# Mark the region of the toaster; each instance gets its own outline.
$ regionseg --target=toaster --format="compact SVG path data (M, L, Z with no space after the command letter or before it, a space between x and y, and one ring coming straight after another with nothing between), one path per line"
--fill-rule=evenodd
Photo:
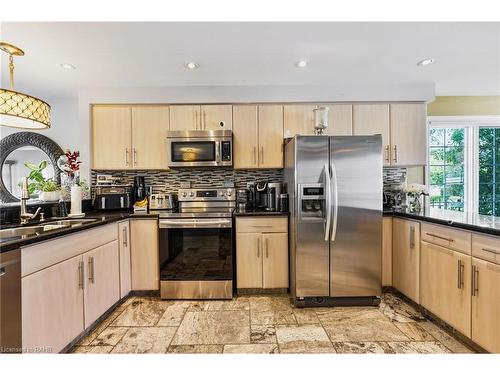
M149 210L158 210L173 209L177 207L177 195L169 193L170 194L151 194L149 198Z

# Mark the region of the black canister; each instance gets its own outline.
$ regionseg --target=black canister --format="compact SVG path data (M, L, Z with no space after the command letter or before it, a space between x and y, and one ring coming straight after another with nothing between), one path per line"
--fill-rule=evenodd
M289 212L289 199L288 194L284 193L281 193L279 199L279 211L282 212Z

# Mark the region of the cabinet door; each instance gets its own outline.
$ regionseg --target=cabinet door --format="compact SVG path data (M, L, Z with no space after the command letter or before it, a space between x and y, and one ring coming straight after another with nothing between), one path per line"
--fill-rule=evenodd
M116 240L83 254L83 260L85 267L85 285L84 294L85 328L87 328L93 323L116 302L120 299L119 251L118 241Z
M420 304L465 335L470 338L471 332L471 281L470 277L471 261L471 257L443 247L422 241L421 246L420 275Z
M118 224L119 236L118 242L119 240L120 276L120 297L122 298L126 296L131 290L131 265L130 242L130 226L128 220Z
M485 349L493 353L500 353L500 265L485 261L476 258L472 258L472 272L475 272L474 289L472 300L472 340L477 343Z
M158 226L158 221L149 219L145 220L139 220L135 219L130 221L131 259L131 276L132 290L159 290L159 271Z
M258 109L259 148L259 152L258 156L260 168L283 168L283 107L280 105L260 105Z
M201 121L201 130L232 130L232 105L205 105L201 107L201 112L202 116Z
M420 223L413 221L393 218L393 286L415 302L419 303L419 273L420 251Z
M263 245L263 288L288 288L289 284L289 279L288 270L289 266L288 247L288 237L287 233L267 233L262 235Z
M382 286L392 286L392 218L386 216L383 220L383 236L382 259Z
M332 104L327 106L329 109L329 125L325 133L328 135L334 135L338 136L343 135L352 135L352 105L348 104Z
M35 348L48 348L54 353L59 352L84 330L83 264L81 255L79 255L47 268L22 278L22 346L28 350Z
M284 113L284 138L290 138L297 134L314 134L313 121L313 109L317 107L314 105L297 105L286 105L283 107Z
M124 169L132 166L131 127L131 108L126 106L94 106L92 110L92 150L93 156L92 167L95 169Z
M258 108L254 105L235 105L233 108L233 141L234 169L258 168L258 163L257 157L258 149Z
M390 124L391 144L392 150L391 161L392 165L426 165L426 148L427 144L426 137L426 108L425 104L419 103L417 104L390 104Z
M390 165L390 139L389 104L355 104L353 107L353 135L365 135L382 134L382 142L384 150L384 165Z
M237 233L236 238L236 262L237 288L262 288L263 284L262 239L262 235L259 233Z
M201 130L201 117L200 106L196 105L171 105L170 108L170 130L182 131L183 130Z
M132 167L138 169L167 169L167 160L166 139L169 128L169 110L168 106L139 106L132 108Z

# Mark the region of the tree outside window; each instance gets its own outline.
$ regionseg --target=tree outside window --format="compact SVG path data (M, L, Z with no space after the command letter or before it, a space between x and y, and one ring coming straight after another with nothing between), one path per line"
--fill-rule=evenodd
M479 155L479 183L478 212L481 214L487 215L500 216L500 127L480 127L479 132L479 145L478 149Z

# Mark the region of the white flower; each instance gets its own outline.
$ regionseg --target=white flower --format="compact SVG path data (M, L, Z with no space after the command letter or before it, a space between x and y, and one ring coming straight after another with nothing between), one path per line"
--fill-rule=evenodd
M419 194L417 195L424 194L428 194L428 190L426 186L421 184L410 184L403 188L403 192L410 194Z

